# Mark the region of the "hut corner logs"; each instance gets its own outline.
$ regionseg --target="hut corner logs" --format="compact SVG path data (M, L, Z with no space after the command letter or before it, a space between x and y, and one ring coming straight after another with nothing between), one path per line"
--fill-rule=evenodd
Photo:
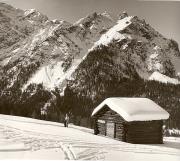
M94 133L107 136L119 140L126 142L138 144L159 144L163 143L163 131L162 133L163 120L169 119L169 113L162 108L150 99L144 98L127 98L118 97L114 98L108 98L105 100L98 106L93 110L92 116L95 121L94 129Z

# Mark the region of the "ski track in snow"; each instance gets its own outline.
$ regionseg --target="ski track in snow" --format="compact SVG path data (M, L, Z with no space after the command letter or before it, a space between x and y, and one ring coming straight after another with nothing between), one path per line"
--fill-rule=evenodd
M147 145L131 144L118 141L104 137L92 135L92 130L85 128L79 127L72 125L68 128L64 128L62 124L45 121L37 120L33 119L10 116L0 115L0 160L1 158L1 153L16 152L22 152L26 151L31 153L45 150L60 149L62 153L56 153L59 155L63 154L62 158L70 160L110 160L106 158L111 155L123 154L130 155L138 155L142 156L147 155L154 156L152 155L164 156L162 155L169 156L175 160L180 158L180 138L176 144L178 145L173 144L167 139L165 140L165 144L159 145ZM117 157L109 159L115 160L119 159ZM48 153L48 151L45 152Z
M62 143L62 140L58 139L59 138L54 139L54 137L55 136L46 134L35 132L30 131L22 130L8 126L0 125L0 153L3 152L7 152L26 151L35 151L44 149L61 148L65 155L65 159L71 160L75 160L76 159L74 153L70 147L72 147L70 145Z

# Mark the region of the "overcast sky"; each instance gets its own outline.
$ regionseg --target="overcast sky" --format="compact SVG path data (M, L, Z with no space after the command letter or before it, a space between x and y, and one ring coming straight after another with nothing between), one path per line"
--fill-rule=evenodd
M155 0L146 1L126 0L0 0L1 3L3 1L18 8L27 9L34 8L47 15L51 19L63 19L70 22L74 22L90 13L94 12L94 11L98 12L102 12L107 11L113 15L117 15L125 10L131 15L136 15L144 19L154 27L154 28L167 37L175 39L180 45L180 35L179 37L180 29L180 2L175 1L171 2L163 1L156 2Z

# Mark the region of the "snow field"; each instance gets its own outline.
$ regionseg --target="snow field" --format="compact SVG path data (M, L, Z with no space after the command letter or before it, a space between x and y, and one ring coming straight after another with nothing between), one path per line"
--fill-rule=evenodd
M180 83L177 79L173 78L171 78L158 72L154 72L149 78L149 80L153 80L158 81L164 83L179 84Z
M119 141L112 139L106 137L93 135L92 130L86 128L75 126L70 124L70 128L64 128L62 123L56 123L48 121L44 121L27 118L12 116L0 115L0 159L36 159L55 160L53 159L63 160L67 159L74 160L119 160L121 159L125 161L136 160L145 160L149 161L158 160L168 161L171 160L176 161L180 159L180 139L170 138L165 138L165 144L159 145L147 145L131 144Z

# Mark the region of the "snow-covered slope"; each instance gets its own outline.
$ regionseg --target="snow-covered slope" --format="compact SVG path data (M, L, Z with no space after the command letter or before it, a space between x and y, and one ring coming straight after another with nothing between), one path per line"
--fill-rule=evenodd
M126 12L118 21L116 25L112 27L109 31L102 35L100 39L96 42L92 49L94 49L102 45L108 46L112 50L119 53L120 60L121 59L126 57L125 61L127 62L130 56L131 61L136 69L140 76L146 79L149 77L152 72L157 71L168 76L172 77L176 76L180 69L178 65L180 62L180 58L178 46L173 40L169 40L164 37L143 20L142 20L135 16L128 16ZM119 63L124 63L122 59Z
M25 12L19 9L14 8L11 6L4 3L0 3L0 21L1 25L0 32L1 44L0 42L1 51L5 51L1 49L5 49L8 48L19 41L20 41L24 39L28 36L31 35L32 32L42 25L42 23L46 22L48 19L47 17L38 12L34 10L28 11Z
M164 138L164 144L158 145L152 145L132 144L119 141L110 138L99 136L94 135L92 130L85 128L72 125L68 128L63 127L63 124L59 123L52 122L14 116L0 115L0 159L18 159L32 159L55 160L53 159L62 160L99 160L118 161L120 156L123 161L133 161L140 160L153 161L157 160L170 161L176 161L180 159L180 139L171 137L169 138Z
M95 44L95 46L103 45L107 46L110 43L112 43L112 41L122 41L120 40L127 38L122 34L119 32L121 31L127 27L127 26L131 24L131 19L134 17L130 16L127 16L129 17L126 17L120 20L118 20L117 24L110 29L104 34L101 37Z
M171 78L158 72L154 72L149 78L149 80L153 80L158 81L164 83L179 84L180 83L177 79L173 78Z
M87 95L92 98L99 95L99 93L103 93L106 90L111 91L112 89L105 88L116 82L121 82L121 79L125 78L127 79L138 78L138 76L148 81L153 72L158 72L164 75L173 79L176 78L178 73L180 69L178 65L180 62L180 56L178 46L176 42L172 40L167 39L164 37L143 20L142 20L135 16L128 16L127 13L121 16L117 23L105 33L99 39L93 46L89 51L89 54L84 59L77 69L73 74L70 83L75 92L80 93L80 92Z
M24 11L20 10L17 11L10 6L10 13L13 9L13 15L17 15L20 11L22 18L22 23L28 23L29 26L33 28L32 32L28 37L16 42L5 51L3 49L0 59L1 60L0 64L3 68L6 73L7 87L11 87L17 84L24 90L32 83L43 83L45 87L49 89L53 89L56 87L64 87L66 83L66 79L69 78L72 73L81 62L83 58L87 53L89 48L93 45L94 42L98 40L101 35L111 27L115 24L114 20L106 13L99 14L95 13L91 14L75 23L76 24L71 24L65 21L54 20L52 21L48 20L48 18L37 11L33 9L28 10ZM19 85L18 80L21 79L21 83ZM9 27L13 27L11 24ZM11 18L14 20L15 18Z

